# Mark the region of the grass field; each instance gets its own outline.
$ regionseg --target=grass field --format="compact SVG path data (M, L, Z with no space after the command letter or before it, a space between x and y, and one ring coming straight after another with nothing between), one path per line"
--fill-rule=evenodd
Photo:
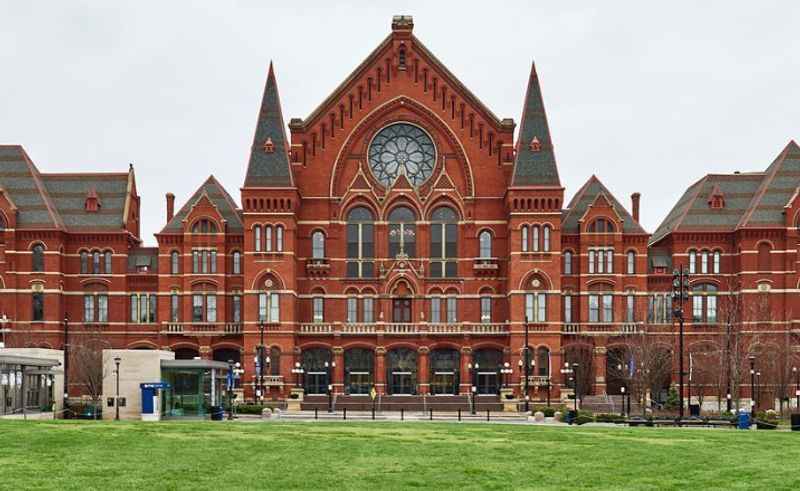
M800 484L800 433L685 429L548 427L444 423L158 423L34 422L0 421L0 489L152 489L333 488L467 488L500 489L518 488L557 489L592 488L614 489L713 488L796 489Z

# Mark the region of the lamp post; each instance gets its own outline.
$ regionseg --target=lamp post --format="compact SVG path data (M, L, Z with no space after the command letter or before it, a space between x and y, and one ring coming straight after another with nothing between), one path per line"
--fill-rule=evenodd
M228 420L233 420L233 399L234 377L234 369L236 365L233 359L228 359L228 372L227 383L228 403L229 404L228 411Z
M263 400L263 392L264 386L263 382L264 360L264 334L265 326L262 318L259 323L260 335L260 342L258 350L258 362L259 370L258 379L259 377L258 388L256 394L259 403Z
M119 401L120 397L119 395L120 375L119 366L120 368L121 358L118 356L114 358L114 362L116 366L115 374L116 376L116 387L115 410L115 420L119 421Z
M529 412L529 368L530 363L529 359L529 320L526 314L525 318L524 357L524 382L525 404L525 413Z
M572 380L574 379L570 376L575 372L571 366L569 362L565 362L564 367L560 371L565 382ZM575 409L577 412L577 378L576 376L574 387L574 395L573 393L575 404ZM577 363L572 366L577 367ZM566 382L564 385L568 385Z
M755 395L755 356L750 354L749 358L750 364L751 386L751 404L750 402L751 410L751 414L755 412L756 408Z
M578 371L579 365L578 363L572 363L572 370L574 374L575 384L575 389L574 408L577 415L578 405L578 401L580 392L579 387L580 389L580 383L578 375Z
M301 365L300 362L295 362L294 368L292 369L292 373L295 374L295 387L300 387L300 377L304 370Z
M5 347L5 340L6 326L8 322L8 318L4 312L0 318L0 335L2 336L0 339L0 349L6 348Z
M796 410L800 412L800 372L797 367L793 367L792 372L794 373L796 382Z
M513 371L510 367L510 366L509 362L505 362L502 367L500 371L503 376L503 384L504 388L508 388L508 383L509 375L514 372Z
M68 409L69 374L69 362L70 358L69 353L69 319L68 315L65 315L63 323L63 329L64 373L63 411L66 416Z
M472 385L471 389L472 397L472 414L476 414L477 392L477 376L479 365L476 361L476 363L469 363L468 366L471 371L472 377Z
M684 304L689 295L689 271L682 266L673 272L673 293L672 295L674 316L679 320L679 420L682 420L684 416L684 319Z
M759 407L761 387L760 386L761 372L757 370L755 375L756 377L756 397L755 399L756 409Z
M625 417L625 394L626 390L624 386L623 385L620 389L622 395L621 408L621 416Z
M331 413L333 412L333 390L332 371L336 364L334 360L330 362L326 361L324 365L326 369L327 374L328 386L328 412Z

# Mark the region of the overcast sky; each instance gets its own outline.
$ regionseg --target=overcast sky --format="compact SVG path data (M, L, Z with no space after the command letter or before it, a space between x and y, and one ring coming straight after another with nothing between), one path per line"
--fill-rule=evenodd
M706 173L763 170L791 139L800 139L800 2L554 2L368 2L303 1L304 10L287 6L301 2L43 2L0 1L0 143L23 144L42 172L123 170L133 161L143 208L142 238L150 245L165 219L164 193L175 192L179 207L212 172L238 201L269 60L274 60L285 119L307 116L389 33L392 14L412 14L415 34L500 118L510 117L519 122L531 60L537 64L566 200L595 173L627 207L631 192L642 192L642 223L652 233L685 188Z

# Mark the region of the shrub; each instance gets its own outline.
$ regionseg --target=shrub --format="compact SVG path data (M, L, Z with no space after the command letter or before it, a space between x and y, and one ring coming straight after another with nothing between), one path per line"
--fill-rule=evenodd
M560 406L559 407L549 406L551 407L545 406L532 406L532 412L541 411L545 417L553 417L556 411L564 412L564 408Z
M625 417L618 414L608 413L604 413L596 415L595 420L596 422L611 423L620 424L618 423L623 423L627 420Z
M664 407L669 410L675 410L680 406L680 401L677 390L673 387L670 387L668 395Z
M265 406L261 405L253 404L242 404L237 406L236 407L236 412L240 414L251 414L258 415L262 414L262 412Z
M594 418L590 416L588 416L584 414L579 414L579 416L575 419L574 424L578 425L582 425L588 423L594 422Z

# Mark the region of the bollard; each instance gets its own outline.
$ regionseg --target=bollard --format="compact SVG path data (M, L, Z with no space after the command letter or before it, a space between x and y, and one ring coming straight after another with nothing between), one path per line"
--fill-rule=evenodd
M318 408L315 408L314 411L314 418L315 420L318 419Z
M401 421L404 421L404 408L401 408Z
M347 408L345 408L347 407L343 408L343 419L346 420L347 418Z
M430 409L430 418L429 418L432 422L433 418L433 409Z
M486 413L486 420L487 422L490 421L490 410L487 410Z
M460 423L461 419L461 410L459 407L458 412L458 420Z
M372 420L375 420L375 408L373 404L372 411Z

